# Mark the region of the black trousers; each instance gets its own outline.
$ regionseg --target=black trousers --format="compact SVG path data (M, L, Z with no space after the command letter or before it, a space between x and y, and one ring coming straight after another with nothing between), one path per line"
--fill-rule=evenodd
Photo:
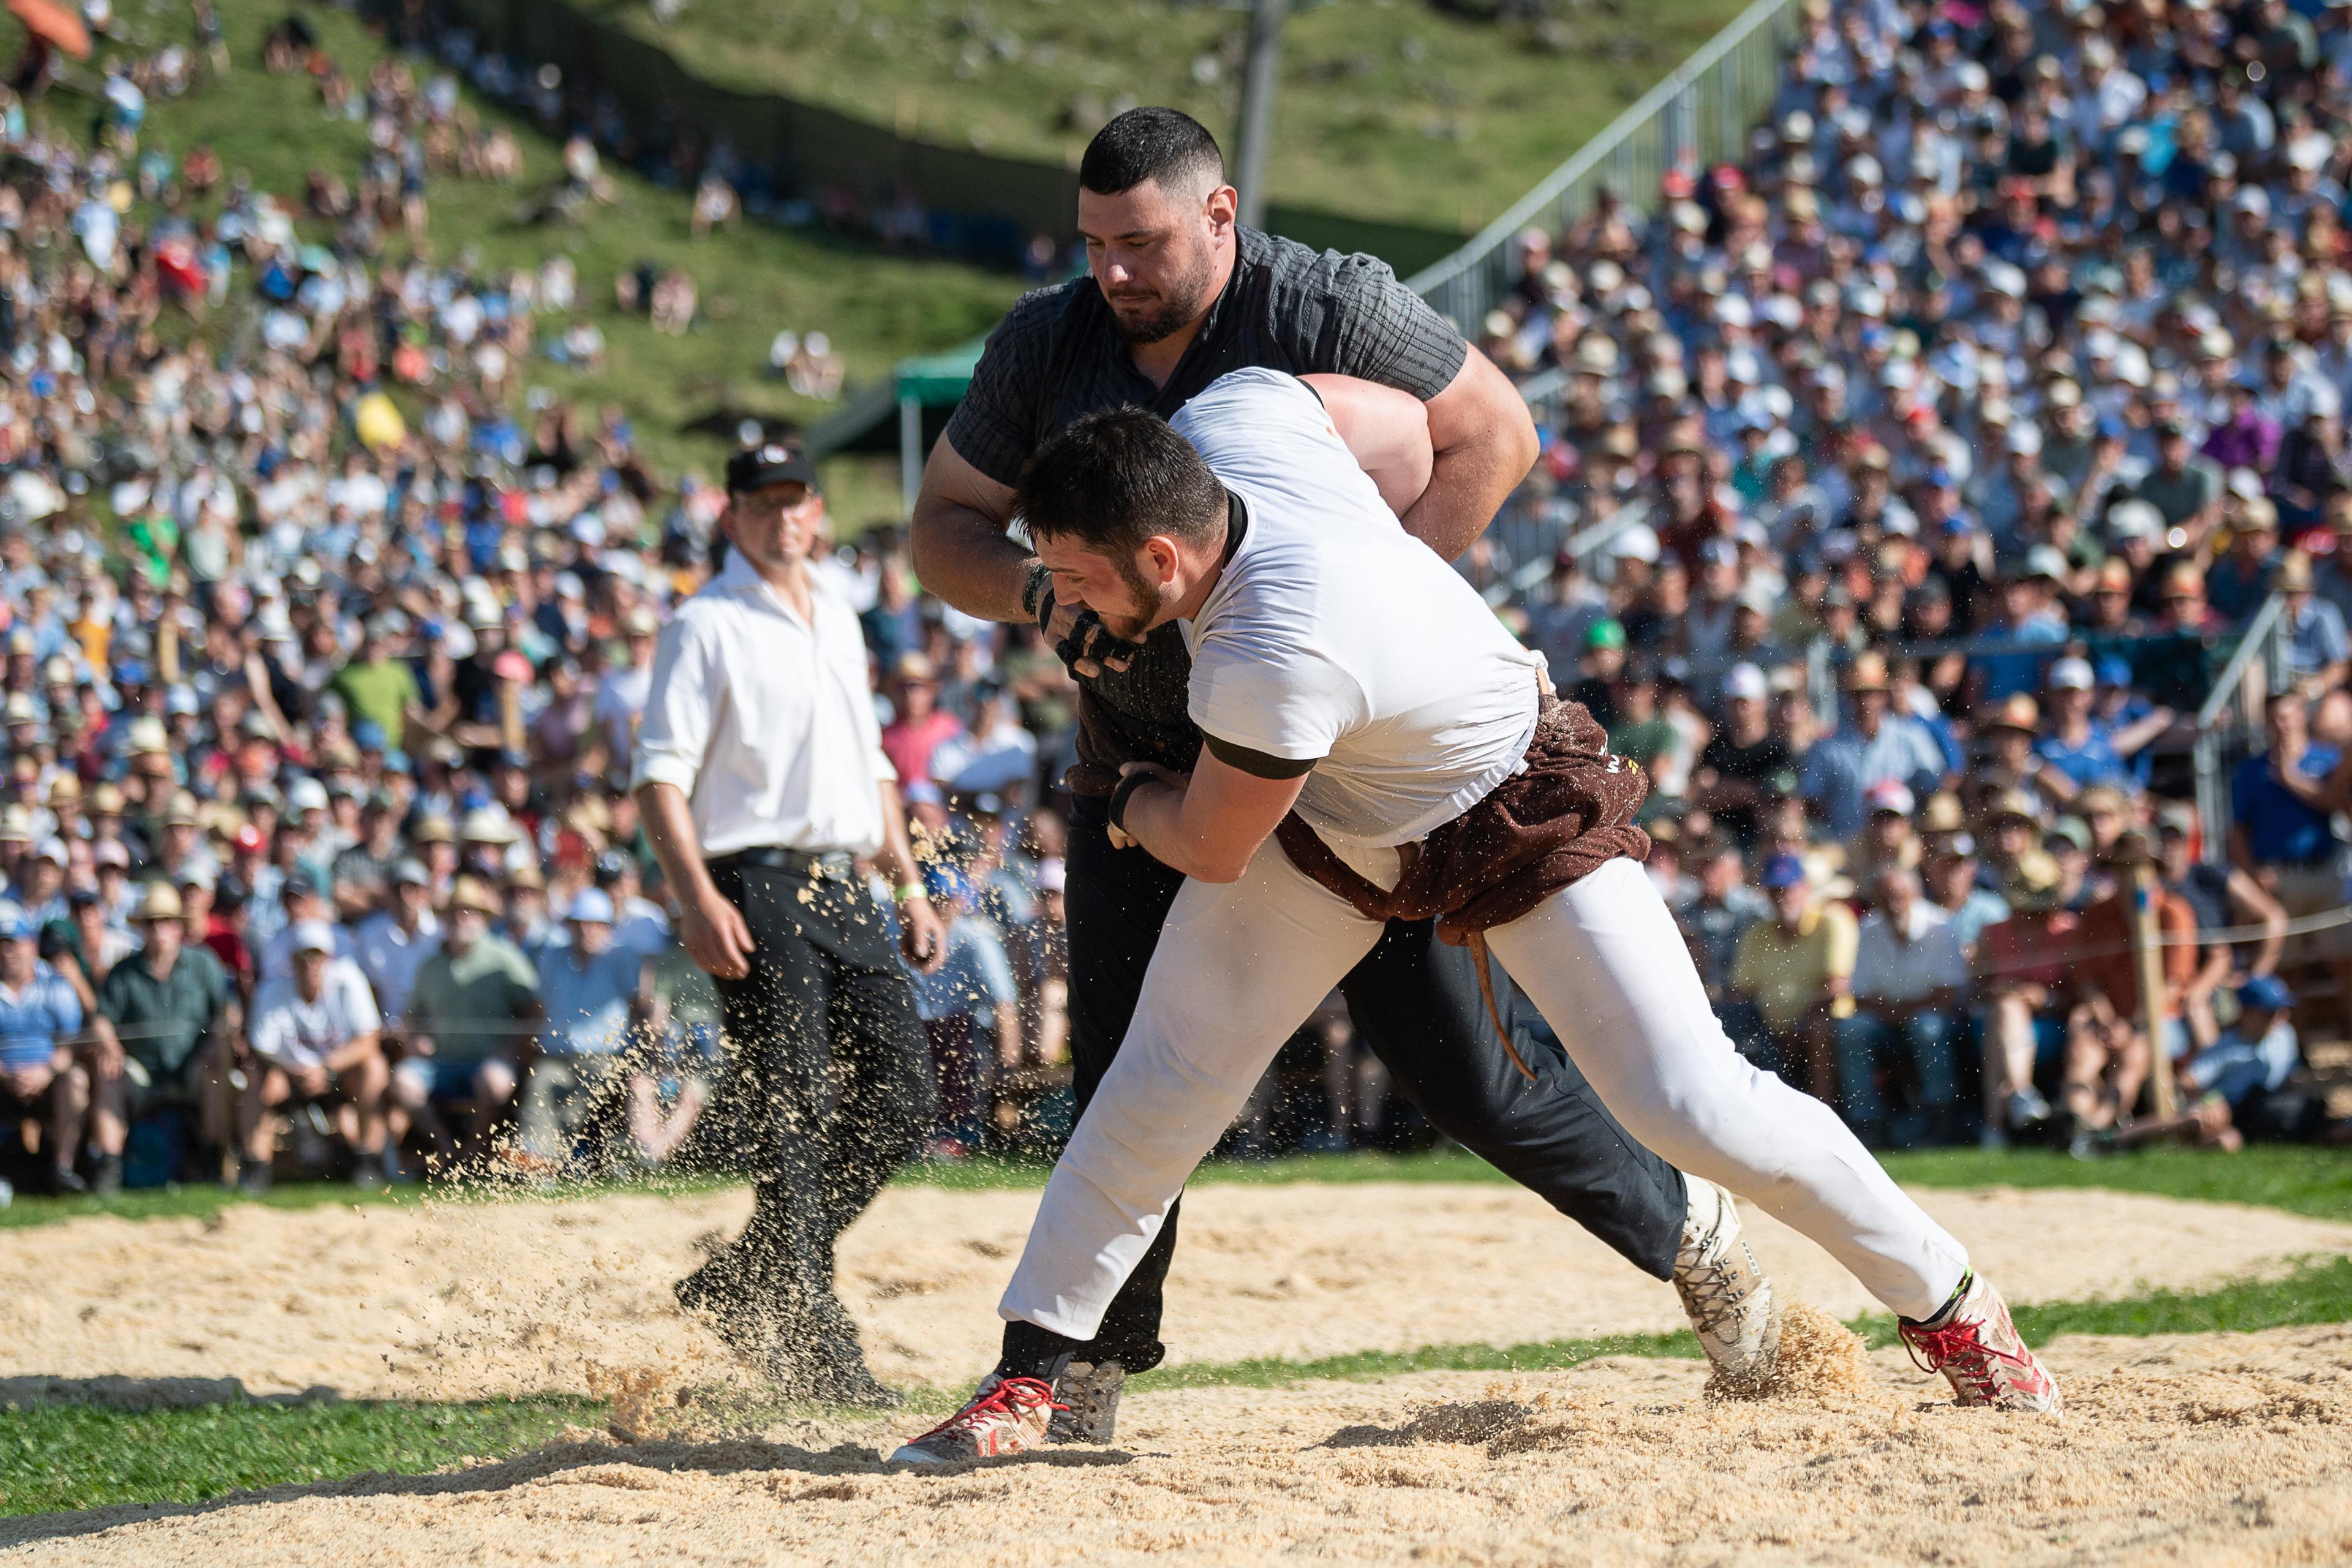
M1494 973L1498 1009L1538 1081L1530 1084L1509 1061L1489 1019L1468 952L1439 942L1431 922L1391 921L1375 947L1340 984L1359 1036L1431 1124L1537 1194L1654 1278L1669 1279L1688 1202L1682 1173L1633 1141L1607 1110L1564 1053L1535 1044L1521 1019L1528 1010L1499 969ZM1082 798L1076 803L1067 858L1071 1037L1076 1104L1082 1114L1128 1031L1160 932L1183 878L1140 850L1110 847L1102 801ZM1085 1359L1118 1359L1130 1372L1156 1365L1165 1353L1159 1338L1164 1283L1178 1231L1181 1200L1106 1314Z
M738 1245L745 1262L782 1294L779 1305L806 1312L814 1333L845 1331L848 1321L833 1292L834 1244L929 1129L934 1103L927 1041L885 920L862 882L721 861L711 867L716 889L741 910L754 943L750 972L742 980L716 982L734 1059L730 1111L742 1131L738 1153L755 1183L755 1214Z

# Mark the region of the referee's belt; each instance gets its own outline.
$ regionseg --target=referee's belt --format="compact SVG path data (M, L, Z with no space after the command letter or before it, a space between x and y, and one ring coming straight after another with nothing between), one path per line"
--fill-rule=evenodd
M854 873L854 856L846 850L811 852L779 847L757 847L710 858L707 865L714 870L726 867L739 870L755 868L778 870L815 879L838 879L847 880Z

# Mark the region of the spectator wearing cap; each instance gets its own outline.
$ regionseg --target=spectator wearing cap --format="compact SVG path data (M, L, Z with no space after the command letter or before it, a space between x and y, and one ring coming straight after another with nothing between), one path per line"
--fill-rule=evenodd
M2048 679L2049 710L2032 747L2032 754L2042 765L2033 776L2053 773L2074 786L2065 798L2096 784L2125 784L2131 780L2124 757L2105 726L2094 717L2095 678L2088 660L2071 656L2053 662ZM2124 738L2137 751L2163 726L2144 724Z
M979 1148L985 1129L983 1116L996 1068L1018 1068L1023 1061L1020 994L1002 931L978 911L979 892L964 871L943 861L926 867L925 879L947 928L942 960L936 969L917 978L917 1002L929 1044L934 1076L939 1088L939 1109L930 1147L935 1154L957 1156Z
M2181 1011L2191 1039L2200 1049L2211 1045L2220 1035L2211 998L2242 974L2258 977L2273 973L2284 952L2288 920L2284 907L2242 867L2202 861L2190 849L2198 824L2194 808L2175 804L2158 810L2157 844L2165 890L2194 910L2198 931L2208 939L2198 951L2196 970L2182 990ZM2264 932L2257 944L2210 941L2210 933L2251 925Z
M2329 818L2344 805L2343 759L2336 748L2312 742L2305 700L2299 692L2273 693L2264 705L2265 751L2242 762L2232 775L2229 859L2268 890L2292 917L2331 913L2344 905L2344 860ZM2352 1026L2352 942L2340 926L2295 938L2291 955L2298 961L2326 961L2335 968L2347 1026Z
M1837 1103L1836 1068L1830 1035L1834 1025L1853 1012L1851 986L1858 933L1854 919L1843 904L1817 899L1803 862L1792 854L1776 854L1764 863L1759 879L1774 915L1752 923L1740 937L1730 976L1730 991L1757 1008L1772 1060L1761 1064L1790 1077L1801 1073L1810 1091L1828 1103Z
M2135 1113L2155 1048L2177 1055L2189 1043L2181 1021L2181 996L2197 972L2197 919L2193 908L2158 883L2154 903L2162 989L2155 1003L2159 1037L2148 1037L2133 931L2137 900L2132 873L2156 860L2144 835L2124 833L2099 860L2113 890L2085 909L2072 944L2077 952L2075 999L2069 1015L2061 1100L2077 1148Z
M226 1153L232 1142L228 1078L241 1019L228 974L212 951L186 941L183 904L177 890L161 881L148 883L130 919L142 943L138 951L115 964L97 988L100 1041L92 1087L100 1149L120 1154L128 1118L164 1110L194 1121L196 1136L207 1148Z
M2291 1139L2307 1136L2319 1110L2306 1098L2288 1091L2289 1081L2303 1061L2292 1016L2295 999L2291 990L2273 975L2249 976L2237 989L2238 1015L2230 1026L2184 1061L2178 1071L2181 1088L2200 1099L2196 1110L2204 1141L2233 1152L2246 1138Z
M644 605L633 606L621 619L626 658L621 665L606 672L597 684L593 709L593 721L603 727L611 756L617 758L629 756L650 689L652 666L659 624L653 611Z
M348 933L333 923L333 912L325 880L305 867L288 874L281 882L279 905L282 920L275 932L258 944L256 973L262 983L283 978L292 973L292 926L307 921L326 922L336 938L336 957L352 957Z
M360 1187L379 1188L388 1180L386 1105L389 1074L381 1040L383 1021L367 980L354 962L336 955L337 931L324 920L302 920L288 932L292 957L289 973L263 984L256 994L247 1039L257 1068L247 1072L240 1101L238 1189L250 1194L268 1191L276 1149L278 1112L319 1108L355 1156L351 1178Z
M1835 732L1815 743L1805 755L1800 773L1800 788L1833 837L1849 839L1866 821L1865 794L1873 784L1890 780L1904 784L1916 795L1940 787L1945 759L1933 736L1915 719L1890 711L1890 689L1885 660L1876 654L1860 654L1849 664L1843 683L1848 695L1848 719Z
M1760 668L1745 662L1733 666L1723 681L1723 718L1700 752L1691 777L1692 803L1709 813L1743 849L1756 842L1759 809L1775 779L1793 773L1796 759L1787 736L1772 724L1769 713L1769 683Z
M523 1045L540 1014L536 972L511 943L489 931L501 910L491 889L467 876L456 881L438 946L418 968L403 1013L405 1056L393 1072L392 1095L440 1156L452 1156L458 1148L446 1127L446 1113L460 1103L471 1111L470 1137L478 1144L516 1096Z
M1846 847L1843 871L1863 907L1871 906L1879 877L1888 869L1916 870L1922 858L1923 846L1910 821L1916 801L1909 788L1896 780L1882 780L1864 793L1867 814L1864 827Z
M2066 1047L2065 1019L2074 999L2073 973L2080 916L2063 907L2061 868L2047 852L2036 847L2021 856L2004 880L2002 895L2011 911L2008 919L1985 927L1979 938L1975 965L1976 990L1984 1005L1983 1143L1987 1148L2004 1148L2011 1135L2049 1121L2052 1106L2034 1081L2037 1069L2060 1064Z
M2009 574L1999 587L1999 616L1980 628L1980 636L1998 647L1998 651L1979 653L1970 659L1969 679L1980 700L1997 701L2019 693L2030 694L2042 685L2048 656L2033 649L2062 646L2069 637L2069 625L2059 593L2069 571L2063 554L2043 543L2027 550L2021 565Z
M520 1119L522 1150L551 1169L568 1169L593 1118L619 1110L624 1058L632 1013L644 989L643 953L614 943L614 903L604 890L592 887L575 893L564 916L568 942L543 950L538 961L538 984L543 1020L538 1054L526 1079Z
M405 1005L420 971L439 942L440 922L432 907L429 872L415 858L401 858L391 865L386 907L362 920L352 933L352 956L372 986L387 1031L396 1036L403 1026Z
M1585 633L1578 677L1568 696L1586 707L1604 728L1616 721L1617 681L1626 663L1627 633L1623 625L1612 616L1594 622Z
M719 526L731 546L721 574L677 608L661 637L631 783L646 834L681 908L679 931L690 953L716 979L744 1091L755 1209L743 1236L677 1287L682 1303L713 1312L737 1348L806 1394L839 1400L889 1400L866 1367L855 1327L833 1292L833 1243L919 1141L931 1119L926 1040L904 964L938 965L943 938L911 850L898 784L922 780L942 730L902 705L900 751L888 752L877 723L856 616L837 588L810 569L808 554L825 511L806 455L772 445L730 458ZM868 885L852 867L866 855L895 888L901 933L894 953ZM836 1100L834 1087L846 1075L856 1091Z
M1958 943L1973 963L1980 935L1986 927L2009 918L2011 911L2003 897L1981 879L1982 864L1974 835L1963 830L1938 834L1924 862L1923 884L1927 896L1944 914Z
M91 1077L74 1047L83 1026L84 1008L73 986L37 954L38 927L20 912L0 910L0 1109L16 1120L42 1121L51 1191L61 1194L85 1192L90 1186L78 1170L91 1099ZM120 1150L101 1158L100 1182L109 1191L121 1186Z
M1866 1143L1951 1142L1959 1136L1954 1057L1964 1022L1960 1010L1970 981L1967 956L1947 913L1924 895L1918 873L1907 868L1888 867L1867 884L1874 909L1859 928L1853 986L1856 1012L1835 1026L1845 1112ZM1879 1063L1897 1062L1917 1088L1916 1110L1890 1122L1876 1079Z
M2282 620L2286 640L2284 677L2309 700L2343 686L2347 666L2352 666L2352 641L2340 611L2333 604L2315 596L2314 571L2308 557L2299 551L2288 553L2278 566L2274 585L2282 599Z

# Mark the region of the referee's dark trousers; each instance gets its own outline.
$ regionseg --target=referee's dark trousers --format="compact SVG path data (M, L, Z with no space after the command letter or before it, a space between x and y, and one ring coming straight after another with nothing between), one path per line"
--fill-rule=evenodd
M1432 1125L1534 1192L1656 1279L1669 1279L1688 1202L1683 1175L1625 1133L1563 1052L1536 1045L1514 1012L1524 1005L1499 970L1494 973L1497 1005L1537 1081L1530 1084L1509 1061L1489 1019L1469 953L1438 941L1432 921L1391 921L1380 942L1340 984L1359 1035ZM1183 877L1139 849L1116 850L1106 837L1106 801L1081 797L1075 804L1067 858L1071 1037L1076 1103L1083 1113L1131 1023L1152 952ZM1181 1199L1102 1321L1096 1339L1077 1359L1117 1359L1130 1373L1158 1364L1163 1287L1177 1234Z
M755 1210L740 1246L786 1299L778 1305L807 1313L806 1331L819 1341L855 1332L833 1289L834 1244L913 1149L931 1122L933 1092L927 1045L909 984L883 917L862 879L843 867L815 877L803 868L752 864L740 856L714 858L709 868L717 890L742 912L753 943L749 974L718 982L747 1145L741 1152L755 1183Z

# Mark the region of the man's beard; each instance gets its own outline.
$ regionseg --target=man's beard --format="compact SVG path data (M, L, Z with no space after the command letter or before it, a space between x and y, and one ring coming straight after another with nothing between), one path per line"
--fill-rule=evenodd
M1114 320L1121 335L1132 344L1146 345L1160 342L1194 321L1207 311L1213 265L1213 257L1203 253L1196 268L1174 280L1170 292L1154 291L1160 303L1148 313L1137 318L1120 313L1120 300L1111 296Z

